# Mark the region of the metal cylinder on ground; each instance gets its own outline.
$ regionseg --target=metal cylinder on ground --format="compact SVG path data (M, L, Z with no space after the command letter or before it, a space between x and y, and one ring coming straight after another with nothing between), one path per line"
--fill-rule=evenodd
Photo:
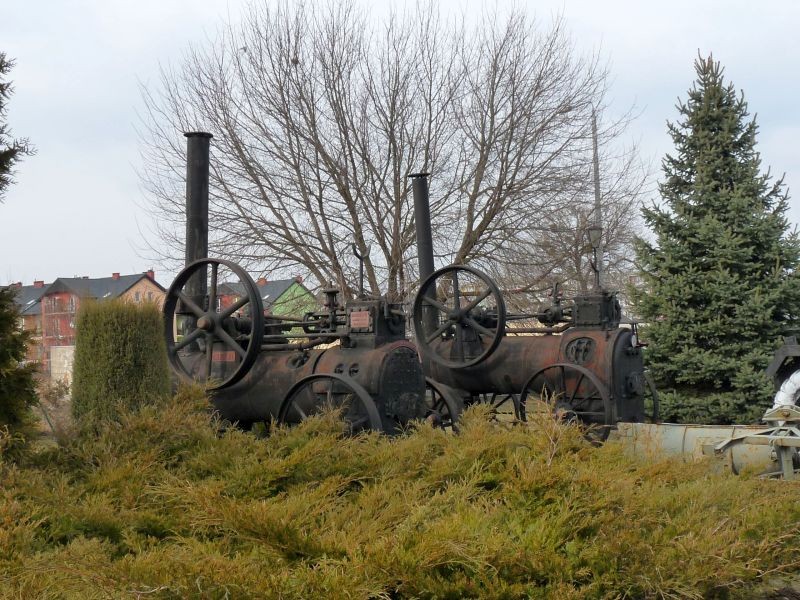
M720 444L738 437L757 433L765 429L765 425L711 425L660 423L618 423L617 430L613 437L620 440L634 454L653 461L666 456L679 456L685 461L694 461L706 458L711 464L738 474L745 469L757 473L772 473L778 471L777 459L773 448L767 444L741 444L729 446L723 453L715 450Z

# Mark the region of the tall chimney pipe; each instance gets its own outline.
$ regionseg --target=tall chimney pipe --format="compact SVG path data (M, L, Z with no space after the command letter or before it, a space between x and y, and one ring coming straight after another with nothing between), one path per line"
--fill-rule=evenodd
M184 134L187 139L186 190L186 229L185 266L199 259L207 258L208 252L209 173L211 134L206 132L188 132ZM201 299L207 294L207 285L205 269L201 269L187 284L187 292L196 299Z
M420 279L420 284L434 272L434 261L431 222L430 213L428 180L429 174L421 172L408 175L412 180L412 187L414 203L418 260ZM436 329L436 314L430 310L432 306L426 306L426 310L423 316L425 329L430 332ZM431 297L435 295L435 290L429 288L427 295Z
M432 236L429 202L428 173L417 173L409 175L412 180L412 185L414 204L417 246L420 281L424 280L434 272L434 262Z

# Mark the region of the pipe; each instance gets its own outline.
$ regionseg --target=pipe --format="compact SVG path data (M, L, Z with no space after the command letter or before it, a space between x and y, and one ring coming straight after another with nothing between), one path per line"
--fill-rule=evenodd
M783 406L793 406L796 402L797 395L800 390L800 370L794 372L791 376L784 381L774 398L773 408L777 408Z
M420 281L424 280L434 272L434 262L429 200L428 179L429 173L417 173L409 175L412 180L413 197L414 201L417 245Z
M412 185L414 205L418 260L420 283L427 279L434 271L434 261L428 185L428 173L421 172L408 175L412 180ZM430 306L426 306L427 310L423 316L423 328L429 332L436 329L436 314L432 311ZM435 293L435 289L428 289L427 295L432 297Z
M554 327L539 327L517 328L509 327L506 331L507 334L536 334L540 333L545 334L550 334L561 333L572 327L572 323L568 322Z
M724 442L745 435L764 432L766 425L707 425L663 423L659 424L622 422L617 424L616 432L612 432L612 437L617 439L636 455L649 459L660 459L667 455L680 456L684 462L695 461L707 456L711 464L725 470L729 470L736 474L746 468L759 473L775 473L779 468L771 446L767 444L740 444L732 445L723 452L716 452L715 447Z
M210 142L212 134L205 132L188 132L184 134L187 139L186 188L186 229L185 266L197 260L208 257L209 201L209 184ZM200 269L187 284L186 289L191 297L202 298L206 295L207 285L205 269Z
M603 223L600 184L597 122L596 118L596 114L593 108L592 113L592 136L593 158L594 207L594 225L600 227L602 232ZM599 246L594 249L595 255L596 283L596 289L602 289L605 282L605 277L603 272L604 250L601 237Z

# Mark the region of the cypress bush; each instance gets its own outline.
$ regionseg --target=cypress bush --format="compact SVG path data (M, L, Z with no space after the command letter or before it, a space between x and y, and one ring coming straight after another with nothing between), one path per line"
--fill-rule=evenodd
M117 419L121 409L125 411L135 410L168 394L171 386L161 314L156 305L147 303L140 305L118 300L103 302L85 302L78 313L75 356L73 371L72 404L73 416L79 421L91 423Z

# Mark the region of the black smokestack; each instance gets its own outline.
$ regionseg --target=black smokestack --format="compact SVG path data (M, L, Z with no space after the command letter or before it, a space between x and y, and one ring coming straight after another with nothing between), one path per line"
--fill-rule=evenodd
M417 246L420 281L424 280L434 272L434 262L428 187L428 172L411 174L414 204Z
M415 213L415 220L420 284L434 272L434 260L429 200L428 173L416 173L411 175ZM424 306L423 325L426 331L430 332L436 329L436 314L431 310L432 306ZM428 289L427 296L435 296L435 289Z
M209 151L212 134L205 132L189 132L184 134L187 140L186 201L186 234L185 265L202 258L207 258L208 250L209 175Z

